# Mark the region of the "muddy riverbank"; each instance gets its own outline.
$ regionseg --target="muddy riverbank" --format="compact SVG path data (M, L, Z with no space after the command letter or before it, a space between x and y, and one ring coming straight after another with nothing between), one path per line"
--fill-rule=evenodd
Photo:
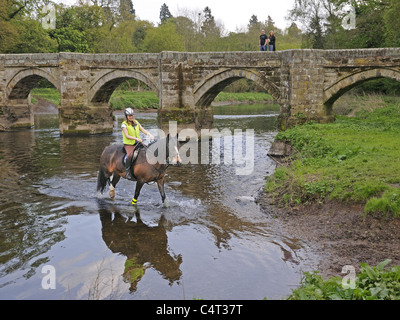
M353 265L358 273L361 263L368 263L371 267L388 258L393 260L390 265L400 265L400 219L385 217L364 216L363 204L347 203L332 201L321 204L316 204L286 209L277 207L277 205L269 203L267 194L261 192L258 202L266 213L273 219L277 219L284 230L293 237L300 239L309 245L320 258L318 270L323 277L336 276L343 276L342 271L344 265Z

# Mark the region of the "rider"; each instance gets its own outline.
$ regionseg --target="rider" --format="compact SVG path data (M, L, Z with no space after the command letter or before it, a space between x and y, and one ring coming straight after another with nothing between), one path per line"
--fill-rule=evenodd
M132 178L130 173L130 169L132 162L133 153L135 149L138 144L144 142L140 137L139 130L150 137L150 140L154 140L153 135L143 128L140 123L136 120L134 116L134 112L132 108L126 108L124 112L126 120L122 122L121 129L122 127L123 139L124 147L127 154L127 158L126 160L125 167L126 179L132 180Z

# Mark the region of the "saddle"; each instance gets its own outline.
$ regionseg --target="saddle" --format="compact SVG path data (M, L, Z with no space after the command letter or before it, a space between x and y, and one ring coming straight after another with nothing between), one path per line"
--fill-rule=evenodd
M141 143L140 142L134 150L131 163L131 167L135 166L134 165L140 150L144 148L145 146ZM125 167L127 156L127 154L125 149L123 145L122 146L122 150L125 155L123 158L123 164Z

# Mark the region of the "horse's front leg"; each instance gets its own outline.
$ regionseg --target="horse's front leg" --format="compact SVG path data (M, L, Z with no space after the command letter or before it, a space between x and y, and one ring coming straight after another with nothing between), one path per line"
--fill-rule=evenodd
M138 180L136 184L135 193L134 197L132 199L132 205L136 205L137 203L138 198L140 194L141 188L142 188L144 183L142 183L142 182Z
M157 181L157 185L162 199L162 203L164 203L165 199L166 198L164 189L165 175L164 175L158 180Z

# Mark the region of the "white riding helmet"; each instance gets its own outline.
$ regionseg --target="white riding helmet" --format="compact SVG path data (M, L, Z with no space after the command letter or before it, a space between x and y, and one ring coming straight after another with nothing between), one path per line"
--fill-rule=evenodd
M126 108L124 112L125 116L132 115L134 115L134 110L131 108Z

